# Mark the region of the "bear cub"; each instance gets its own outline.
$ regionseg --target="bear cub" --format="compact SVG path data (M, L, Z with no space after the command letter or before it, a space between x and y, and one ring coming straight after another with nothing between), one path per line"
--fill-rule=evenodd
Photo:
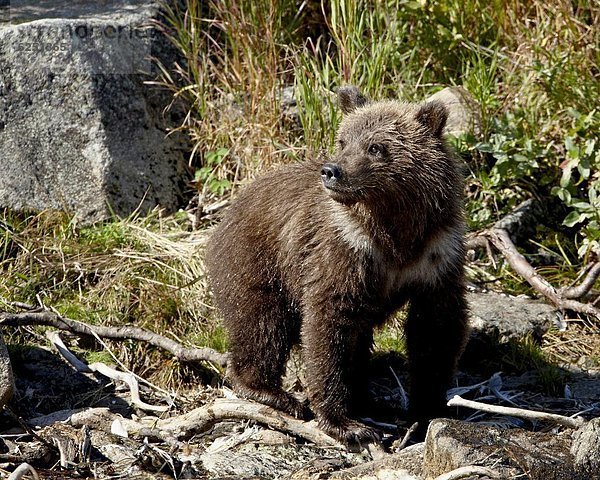
M467 323L463 269L464 256L462 199L463 179L459 166L441 136L448 116L444 105L434 102L418 105L392 101L370 102L353 86L340 88L337 95L344 114L333 154L327 158L286 165L268 172L243 189L211 237L206 251L206 265L216 304L223 316L230 341L228 374L238 394L303 418L306 407L282 389L282 378L291 346L300 342L305 363L308 400L321 429L348 445L377 441L378 432L354 419L367 400L368 367L374 327L381 325L408 302L408 316L405 327L409 361L411 418L423 422L445 412L445 395L467 336Z

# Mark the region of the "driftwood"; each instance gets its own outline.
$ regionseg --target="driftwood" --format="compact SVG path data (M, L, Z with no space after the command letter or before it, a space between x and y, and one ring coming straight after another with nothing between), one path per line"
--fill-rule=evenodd
M44 325L79 334L88 335L111 339L129 339L143 341L169 352L182 362L192 362L207 361L223 367L227 365L227 354L220 353L210 348L187 348L168 338L141 328L129 326L118 327L92 326L64 317L49 311L41 312L5 313L0 313L0 326Z
M18 480L22 479L26 475L30 473L34 480L39 480L39 476L37 472L32 466L27 463L23 463L13 471L10 475L7 480Z
M452 406L465 407L489 413L494 413L513 416L532 420L549 421L571 428L577 428L581 426L586 422L582 417L568 417L560 415L512 407L508 407L488 404L464 399L456 394L454 397L447 402L447 406Z
M305 422L291 417L279 411L267 406L245 400L220 398L209 404L202 406L180 415L162 419L155 417L148 417L138 420L123 418L111 412L106 408L93 408L74 413L65 421L74 426L90 425L109 432L113 421L118 420L129 436L143 435L151 433L159 438L186 439L196 434L208 431L217 423L229 420L242 420L253 421L280 431L312 442L321 446L330 446L341 447L341 444L321 431L314 422Z

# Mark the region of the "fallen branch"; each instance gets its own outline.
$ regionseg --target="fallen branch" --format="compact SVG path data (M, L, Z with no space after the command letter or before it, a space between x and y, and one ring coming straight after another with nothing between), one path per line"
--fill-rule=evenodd
M92 373L97 372L113 380L122 382L127 384L129 388L131 397L131 404L145 411L165 412L170 408L166 406L157 406L148 404L142 401L139 392L139 385L133 373L129 372L121 372L100 362L93 363L88 365L77 358L65 345L57 332L47 332L46 336L55 346L59 351L60 354L80 372L85 373Z
M595 280L600 274L600 267L593 267L579 287L573 287L563 290L557 290L535 270L535 269L517 249L506 230L495 228L478 233L467 242L467 246L471 248L481 247L481 236L486 239L501 253L513 270L527 281L536 291L540 293L558 309L563 311L568 310L589 315L600 319L600 310L591 304L582 303L572 298L576 298L575 293L579 293L584 290L589 291Z
M486 476L492 478L501 478L499 473L489 468L480 466L464 466L466 467L461 467L436 477L434 480L458 480L463 478L472 477L473 475L482 476Z
M7 480L19 480L23 478L27 474L31 474L34 480L39 480L39 476L36 470L30 465L26 463L23 463L12 472L9 476Z
M568 417L560 415L543 412L529 410L518 408L501 406L488 404L464 399L456 394L454 397L447 402L447 406L453 406L464 407L489 413L493 413L540 421L548 421L571 428L577 428L584 424L585 420L580 417Z
M0 313L0 325L5 326L43 325L84 335L96 335L102 338L117 339L129 339L143 341L156 347L161 348L171 353L179 360L183 362L192 362L207 361L225 368L227 361L227 354L220 353L210 348L187 348L168 338L141 328L128 326L120 327L93 326L69 319L48 311L42 312L6 313Z
M267 406L245 400L220 398L215 400L212 404L202 406L182 415L161 419L154 417L146 417L139 420L133 420L121 417L104 408L96 408L74 413L66 422L74 426L90 425L108 432L113 421L118 418L121 424L130 436L143 434L148 431L153 431L158 437L185 439L208 430L220 422L230 420L240 420L253 421L272 428L279 431L299 437L321 446L332 446L341 447L340 443L320 430L314 422L305 422L291 417L279 411Z

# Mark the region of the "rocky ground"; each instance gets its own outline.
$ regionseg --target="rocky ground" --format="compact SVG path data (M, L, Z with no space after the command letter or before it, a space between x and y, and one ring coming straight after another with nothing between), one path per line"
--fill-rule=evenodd
M565 328L565 320L546 304L519 297L510 297L489 292L473 292L468 295L472 309L473 336L458 373L456 387L448 392L448 399L457 395L484 403L562 415L556 420L531 420L514 413L486 413L470 408L452 408L453 419L438 419L431 424L424 443L406 433L410 426L401 417L406 406L404 360L391 353L380 352L374 357L372 391L377 401L386 407L365 421L377 424L385 433L384 444L359 451L349 451L319 432L313 424L290 420L270 409L238 400L217 382L214 386L199 385L195 390L175 395L140 381L140 403L132 399L130 381L111 380L98 372L82 374L53 349L32 346L10 349L16 388L14 397L0 417L0 471L15 478L31 478L24 467L21 473L14 469L26 462L43 478L227 478L368 479L482 478L597 479L600 469L600 369L589 361L574 358L552 372L558 379L544 379L544 365L523 373L497 372L491 359L523 336L541 339ZM291 362L288 383L292 388L301 389L302 374L297 362ZM68 352L78 337L61 334ZM555 392L549 393L548 381L555 381Z

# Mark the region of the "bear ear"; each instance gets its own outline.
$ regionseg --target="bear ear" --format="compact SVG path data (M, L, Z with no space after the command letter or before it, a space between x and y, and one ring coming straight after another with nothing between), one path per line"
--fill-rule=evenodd
M432 133L435 137L441 137L448 117L448 111L444 104L438 101L432 101L422 105L415 118Z
M369 101L359 90L356 86L350 85L346 85L338 88L337 92L339 104L344 114L350 113L357 108L365 105Z

